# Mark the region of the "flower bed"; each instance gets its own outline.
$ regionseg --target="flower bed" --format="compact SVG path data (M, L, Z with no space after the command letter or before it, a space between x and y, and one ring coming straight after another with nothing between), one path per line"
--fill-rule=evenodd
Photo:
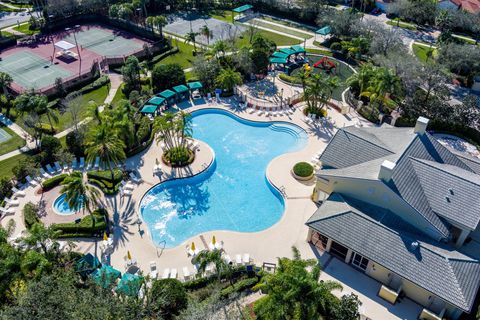
M168 150L162 155L162 159L164 163L172 167L183 167L188 165L193 162L195 157L195 153L191 150L186 147L179 146L181 147L175 147Z

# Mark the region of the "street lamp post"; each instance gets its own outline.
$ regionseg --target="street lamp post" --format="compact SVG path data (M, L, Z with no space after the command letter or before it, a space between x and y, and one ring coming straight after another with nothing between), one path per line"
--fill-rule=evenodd
M284 88L281 88L281 106L283 109L283 96Z

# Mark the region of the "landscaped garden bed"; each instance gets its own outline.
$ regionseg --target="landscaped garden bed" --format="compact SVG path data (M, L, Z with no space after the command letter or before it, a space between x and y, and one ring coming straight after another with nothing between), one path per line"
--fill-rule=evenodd
M295 165L292 170L292 174L297 180L306 181L310 180L313 176L314 170L313 166L306 162L300 162L296 164Z

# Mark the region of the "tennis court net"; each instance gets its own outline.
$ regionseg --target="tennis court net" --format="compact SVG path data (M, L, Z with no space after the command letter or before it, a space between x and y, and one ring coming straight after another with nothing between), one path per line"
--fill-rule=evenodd
M101 37L91 41L85 43L80 47L83 49L95 46L105 42L107 42L114 39L116 37L112 34L109 34L109 35Z

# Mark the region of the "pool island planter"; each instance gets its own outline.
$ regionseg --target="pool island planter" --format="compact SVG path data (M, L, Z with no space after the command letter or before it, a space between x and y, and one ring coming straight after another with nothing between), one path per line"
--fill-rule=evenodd
M195 151L189 150L191 149L186 148L187 151L189 155L189 157L187 161L179 164L175 163L172 164L166 157L166 152L163 152L162 155L162 162L166 165L173 168L179 168L186 167L193 163L195 159Z
M314 176L313 172L311 175L310 175L306 177L299 176L294 173L293 168L291 171L292 176L296 179L300 181L307 181L311 180Z

